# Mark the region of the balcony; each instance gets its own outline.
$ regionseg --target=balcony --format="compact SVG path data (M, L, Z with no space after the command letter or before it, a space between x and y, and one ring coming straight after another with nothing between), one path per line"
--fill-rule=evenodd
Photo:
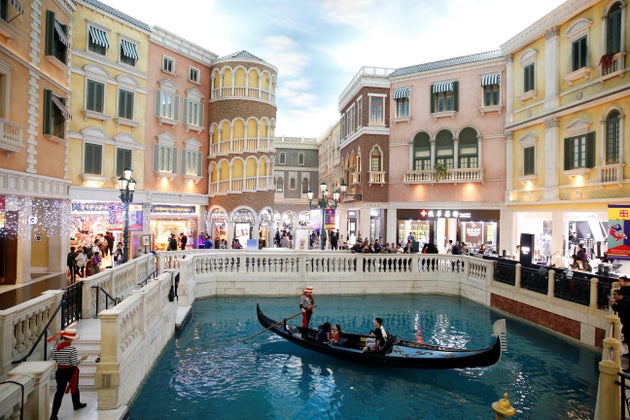
M270 103L275 104L275 93L263 89L240 86L229 86L213 89L211 92L211 101L222 99L250 99L261 100Z
M384 185L386 182L385 177L386 179L386 172L384 171L370 171L369 174L369 184L372 185Z
M215 158L219 156L226 156L233 154L253 153L270 151L273 143L271 138L234 138L236 139L224 140L218 143L211 143L209 149L209 158Z
M604 81L615 76L623 76L625 69L625 58L626 52L620 52L613 54L606 54L601 57L599 64L599 73L600 81Z
M24 128L23 127L5 119L0 119L0 149L9 153L18 151L24 148L23 137Z
M404 173L403 183L408 184L444 183L475 182L483 182L483 172L482 168L454 168L452 169L447 169L445 173L436 171L435 169L414 171L408 171Z
M253 192L274 190L273 180L273 176L257 176L252 177L229 179L209 183L209 194L211 197L218 196L222 196L230 194L240 194L244 192Z
M620 163L618 164L614 164L604 165L599 167L599 181L604 184L617 184L621 187L623 184L624 179L623 175L623 171L625 164Z

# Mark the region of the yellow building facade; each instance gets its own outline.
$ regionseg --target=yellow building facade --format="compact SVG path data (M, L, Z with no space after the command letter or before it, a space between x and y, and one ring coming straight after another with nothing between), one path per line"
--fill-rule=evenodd
M93 236L112 230L118 243L122 238L122 204L119 199L118 180L122 175L125 168L132 168L137 190L143 190L145 155L145 122L147 110L147 78L149 39L151 29L148 25L100 3L88 1L78 1L73 23L72 64L71 86L72 98L70 109L73 116L70 126L68 176L72 184L70 191L72 202L70 236L72 246L84 246L92 242ZM144 231L143 207L132 207L132 217L138 219L138 223L132 223L133 230Z
M625 76L625 48L629 41L625 4L619 1L595 1L578 0L565 3L501 46L502 52L507 58L507 102L506 125L507 142L506 163L507 169L506 214L509 219L506 230L501 232L503 240L516 245L522 233L536 234L536 260L565 266L579 243L584 244L590 257L601 257L606 251L608 204L627 204L630 190L625 162L630 161L630 150L623 145L630 132L624 116L630 108L629 81Z

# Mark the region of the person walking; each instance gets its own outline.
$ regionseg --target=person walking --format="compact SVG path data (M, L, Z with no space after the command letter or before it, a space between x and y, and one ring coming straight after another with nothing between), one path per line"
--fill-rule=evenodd
M302 328L308 328L311 317L314 310L314 299L312 295L314 290L313 287L306 287L303 291L303 293L300 298L300 306L302 314Z
M67 255L67 261L68 273L70 280L71 283L74 283L76 279L77 269L77 263L76 258L77 254L75 248L76 247L72 247L71 246L70 251Z
M57 339L57 343L52 349L52 358L57 364L57 368L55 376L57 387L54 397L50 419L57 420L64 393L71 393L72 401L74 410L78 410L86 407L86 403L81 402L78 386L79 378L79 365L82 361L87 359L87 354L79 359L77 349L72 344L73 340L79 338L75 329L67 329L62 331L48 340L49 342L53 340Z
M180 248L181 250L185 250L187 245L188 238L182 231L180 234Z
M86 248L79 247L75 258L76 262L76 272L79 277L85 277L85 269L87 261Z

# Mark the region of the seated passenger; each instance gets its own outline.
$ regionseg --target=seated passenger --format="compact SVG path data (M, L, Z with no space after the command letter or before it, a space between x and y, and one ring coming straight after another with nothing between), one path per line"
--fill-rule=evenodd
M374 319L374 323L375 329L370 332L370 337L366 342L366 346L361 350L366 351L379 351L384 347L388 337L385 329L382 325L383 319L378 317Z
M315 340L321 343L328 341L328 337L331 330L331 326L329 322L326 322L318 327L318 330L316 335Z
M334 324L331 330L328 335L328 341L332 343L338 343L340 336L341 330L339 324Z

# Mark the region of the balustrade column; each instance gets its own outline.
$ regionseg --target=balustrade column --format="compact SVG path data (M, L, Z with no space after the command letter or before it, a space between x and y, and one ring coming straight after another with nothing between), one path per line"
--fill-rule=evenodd
M521 288L521 271L522 265L519 263L518 262L515 266L515 285L514 285L517 290Z
M621 396L620 389L616 382L618 379L618 373L620 370L620 358L619 351L621 344L619 340L609 337L603 340L603 359L599 364L599 372L600 370L598 393L594 420L616 419L620 419Z
M592 277L590 280L590 295L589 308L592 310L597 310L599 306L598 303L598 285L599 281L596 277Z
M553 270L548 270L548 290L547 294L548 298L553 298L555 293L555 271Z

